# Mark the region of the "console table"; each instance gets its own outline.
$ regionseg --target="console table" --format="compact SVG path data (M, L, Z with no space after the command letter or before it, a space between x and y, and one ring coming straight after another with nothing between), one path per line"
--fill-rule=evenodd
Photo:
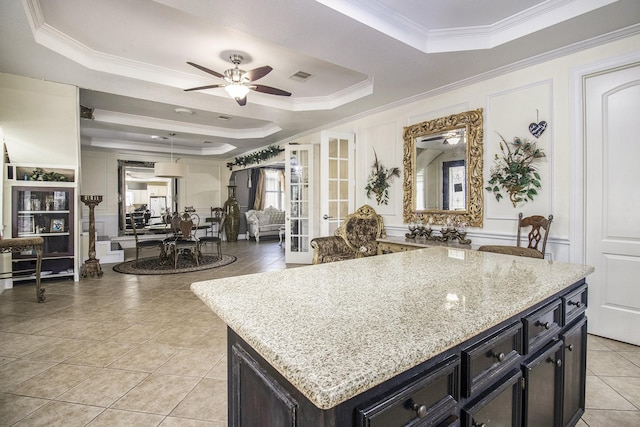
M229 426L323 426L385 427L402 426L472 426L490 422L495 425L554 426L574 426L584 412L586 369L586 317L587 289L585 277L594 270L588 266L445 247L432 248L194 283L191 288L227 325Z
M44 239L41 237L26 237L24 238L18 238L0 239L0 253L12 253L33 250L36 254L36 267L35 271L36 289L36 301L41 304L46 300L45 289L40 287L41 281L41 272L42 256Z
M378 245L378 255L421 249L432 247L437 247L441 246L455 248L471 249L472 245L465 245L461 244L456 241L443 242L427 240L423 238L418 238L412 239L404 237L399 237L391 236L389 237L377 239Z

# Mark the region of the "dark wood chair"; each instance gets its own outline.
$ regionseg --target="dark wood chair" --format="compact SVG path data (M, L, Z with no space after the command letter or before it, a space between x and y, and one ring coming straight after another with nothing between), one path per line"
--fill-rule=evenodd
M227 214L223 208L211 208L211 217L206 218L206 223L211 223L211 227L207 231L205 236L200 238L201 245L209 243L213 243L217 245L217 251L219 260L222 255L221 246L223 229ZM214 224L218 225L214 232Z
M492 252L519 256L523 256L543 259L545 255L547 240L551 224L553 219L553 215L549 215L547 219L543 216L537 215L522 218L524 214L520 213L518 217L517 246L495 245L486 245L478 248L479 251ZM530 230L527 235L528 243L528 247L521 247L521 241L522 229L530 226Z
M160 256L162 259L165 255L164 245L164 241L160 239L139 239L135 220L131 217L130 223L133 233L135 239L136 249L136 254L135 265L137 266L139 258L139 254L141 249L150 248L156 248L160 249Z
M174 239L165 244L174 263L174 268L177 268L178 260L180 254L189 253L197 265L199 265L200 246L200 242L195 233L199 224L199 217L195 214L187 214L180 216L176 221L175 216L172 220L172 224L177 227L177 232L174 231Z

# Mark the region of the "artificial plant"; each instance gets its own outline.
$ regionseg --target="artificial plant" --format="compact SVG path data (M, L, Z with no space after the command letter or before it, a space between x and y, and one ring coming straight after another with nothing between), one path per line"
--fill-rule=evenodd
M495 154L494 165L491 169L488 185L485 189L495 195L497 202L503 198L502 191L506 191L514 207L521 202L533 201L534 196L538 194L537 189L541 188L541 177L533 163L546 155L537 147L537 143L524 138L514 137L513 142L508 142L500 135L500 147L501 155Z
M389 200L388 189L390 186L390 180L394 177L400 177L400 169L397 167L387 169L380 163L374 149L375 160L372 167L372 171L368 178L368 182L365 188L367 197L371 199L371 193L374 193L378 205L383 204L387 205Z

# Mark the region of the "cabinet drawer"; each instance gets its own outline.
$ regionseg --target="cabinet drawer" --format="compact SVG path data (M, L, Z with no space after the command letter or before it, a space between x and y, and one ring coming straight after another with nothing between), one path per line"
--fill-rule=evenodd
M432 372L415 381L409 383L363 409L358 410L359 427L375 427L408 426L417 427L454 424L457 420L458 383L460 362L458 357L451 357L435 367Z
M558 299L527 316L523 318L524 330L524 353L528 354L538 349L547 342L549 338L557 334L562 323L562 302Z
M500 377L520 362L522 351L522 323L518 321L484 340L462 351L462 394L466 397L471 397L480 390L488 386L491 382Z
M462 410L462 426L468 427L483 426L521 426L522 393L521 382L522 375L521 371L515 371L512 375L501 383L498 387L492 390L473 403L471 407Z
M587 286L583 285L574 291L563 296L562 299L564 311L564 325L567 325L574 319L586 310L587 304Z

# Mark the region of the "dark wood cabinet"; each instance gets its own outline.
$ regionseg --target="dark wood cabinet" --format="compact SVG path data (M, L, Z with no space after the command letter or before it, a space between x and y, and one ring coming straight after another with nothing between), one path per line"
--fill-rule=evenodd
M235 427L301 427L353 427L510 426L574 426L584 413L586 366L586 319L584 315L587 289L583 279L560 293L545 300L419 365L365 391L329 409L320 409L270 365L232 330L228 328L229 386L229 425Z
M521 416L522 394L521 381L522 375L520 371L514 371L494 389L490 389L487 393L479 398L463 409L463 421L462 425L466 427L489 426L521 426Z
M395 425L418 427L423 427L453 425L458 418L457 414L459 374L460 361L458 357L454 356L435 366L421 378L401 387L375 403L358 410L358 419L356 425L360 427L384 427Z
M556 341L526 360L522 367L524 382L524 398L523 413L525 426L555 426L559 425L561 407L562 377L562 342Z
M583 317L571 326L566 329L561 336L563 342L564 360L563 371L563 408L562 425L575 425L584 413L585 403L585 382L586 378L584 374L586 367L587 319Z

